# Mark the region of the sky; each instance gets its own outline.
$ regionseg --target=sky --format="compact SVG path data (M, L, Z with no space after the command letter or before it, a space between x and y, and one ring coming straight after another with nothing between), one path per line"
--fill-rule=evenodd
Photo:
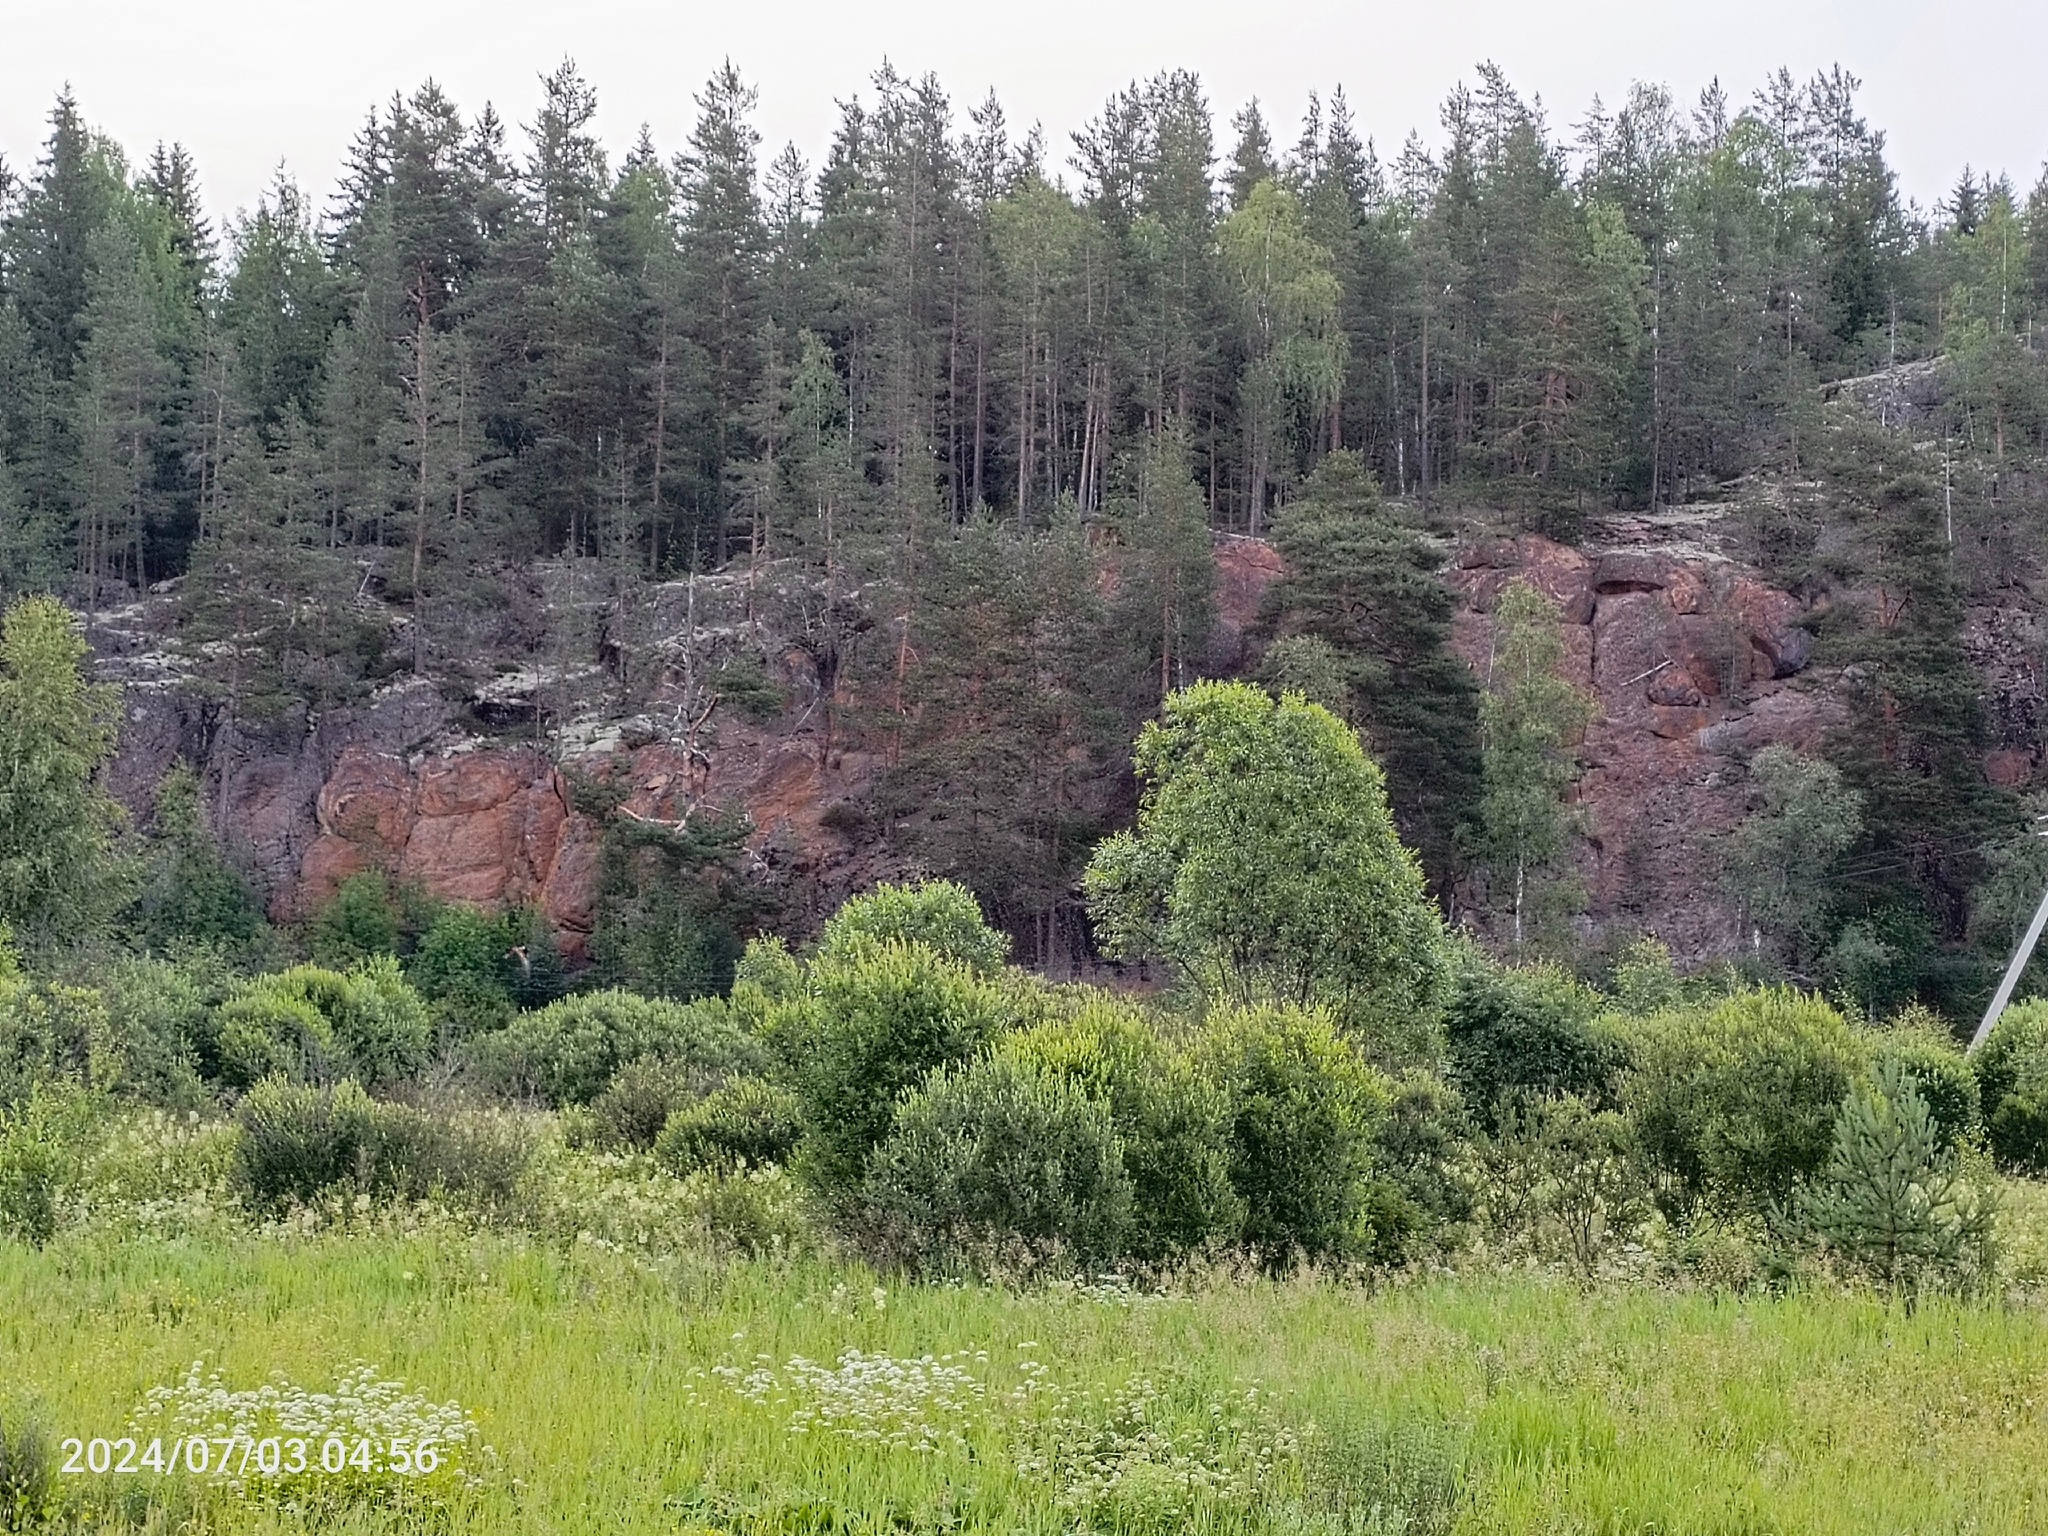
M89 120L141 159L157 140L180 141L193 153L215 221L252 204L280 167L324 204L348 142L371 106L432 77L470 114L489 100L510 123L529 121L540 97L539 76L570 56L599 93L601 135L622 150L646 123L664 153L683 147L702 82L728 56L757 88L765 157L792 141L814 165L828 144L839 101L861 93L884 58L905 75L937 74L961 115L993 87L1016 129L1042 123L1058 169L1075 131L1130 79L1184 66L1204 78L1227 150L1229 116L1254 96L1287 144L1310 94L1343 85L1360 125L1390 158L1413 127L1435 142L1441 99L1489 58L1563 130L1580 120L1596 94L1614 104L1636 79L1662 81L1684 102L1717 77L1738 103L1781 64L1802 78L1838 62L1863 81L1864 116L1885 133L1903 193L1927 207L1943 198L1966 164L2008 173L2024 193L2048 159L2048 107L2039 72L2048 52L2048 5L2041 0L1548 0L1238 0L1035 0L1027 6L868 0L855 4L609 0L222 0L182 7L146 0L0 0L0 153L18 173L33 166L53 97L68 81Z

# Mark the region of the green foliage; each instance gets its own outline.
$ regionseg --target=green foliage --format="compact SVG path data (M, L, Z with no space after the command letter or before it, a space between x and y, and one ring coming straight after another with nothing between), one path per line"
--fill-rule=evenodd
M1991 1150L2002 1166L2036 1173L2048 1172L2048 1001L2030 1000L2007 1008L1971 1061L1980 1094L1981 1108Z
M1466 663L1449 649L1452 598L1438 574L1443 558L1429 543L1388 514L1361 456L1341 451L1327 455L1277 521L1273 540L1286 569L1265 595L1265 618L1279 637L1263 659L1266 676L1279 691L1298 691L1359 726L1384 771L1394 817L1441 890L1452 875L1455 849L1475 813L1481 793L1478 694Z
M235 1117L241 1133L235 1145L237 1182L257 1209L272 1213L294 1204L308 1204L333 1190L412 1200L435 1194L465 1197L483 1204L509 1200L532 1157L531 1133L503 1117L460 1111L434 1110L372 1100L352 1078L332 1085L301 1084L274 1077L257 1085L237 1103Z
M1725 875L1751 922L1781 947L1790 964L1807 966L1820 951L1828 931L1828 915L1836 895L1833 866L1863 832L1862 795L1847 786L1839 770L1829 763L1805 758L1786 746L1772 745L1759 752L1748 766L1757 806L1730 838Z
M0 1108L28 1098L40 1087L68 1083L109 1087L121 1076L121 1064L104 998L97 990L0 974Z
M75 1084L38 1084L26 1098L11 1105L0 1105L0 1236L11 1236L38 1247L48 1242L57 1231L60 1196L77 1178L98 1109L95 1099Z
M1067 1076L1003 1053L939 1067L899 1104L890 1132L875 1150L861 1186L863 1206L888 1247L926 1258L991 1253L1016 1243L1032 1254L1058 1252L1084 1264L1104 1264L1123 1253L1133 1222L1133 1193L1108 1105Z
M702 1169L728 1173L788 1164L804 1131L802 1102L793 1091L758 1077L738 1077L669 1116L652 1146L657 1160L682 1175Z
M840 960L853 957L864 944L917 943L946 959L987 975L1001 969L1010 947L1008 937L988 927L975 896L962 885L946 880L927 880L914 885L878 884L873 890L848 899L826 923L819 945L819 957Z
M643 1152L653 1148L669 1119L701 1100L717 1083L717 1073L689 1060L662 1055L646 1055L626 1062L589 1106L603 1141L614 1146Z
M25 940L76 942L106 925L119 904L126 875L113 845L124 815L94 779L115 750L120 720L119 689L86 681L87 647L71 614L52 597L32 596L16 599L0 622L0 920Z
M1994 1215L1987 1191L1967 1176L1957 1149L1946 1146L1914 1076L1904 1060L1881 1060L1867 1081L1859 1082L1839 1110L1830 1157L1804 1202L1803 1215L1811 1230L1845 1261L1890 1286L1984 1270Z
M201 811L198 775L181 758L158 784L135 911L136 925L145 944L159 950L184 942L246 949L264 932L262 912L246 881L226 861Z
M1911 1078L1928 1112L1943 1151L1953 1149L1974 1139L1983 1126L1979 1080L1968 1060L1939 1018L1923 1009L1908 1009L1869 1039L1870 1063L1868 1079L1875 1082L1893 1068Z
M728 992L745 933L761 911L761 893L745 878L745 838L751 828L744 817L691 817L679 826L639 818L619 809L606 820L600 855L595 924L590 949L595 976L605 985L683 1000Z
M50 1440L36 1417L10 1408L0 1419L0 1530L25 1532L43 1529L58 1514L56 1460Z
M1656 1199L1673 1219L1687 1220L1703 1206L1728 1215L1765 1215L1790 1209L1799 1185L1818 1171L1829 1156L1837 1110L1863 1064L1863 1048L1840 1014L1818 998L1785 989L1753 989L1712 1003L1664 1012L1625 1023L1629 1065L1621 1084L1621 1099L1642 1151L1658 1175Z
M572 995L535 1012L520 1015L508 1027L475 1042L476 1055L486 1075L507 1092L532 1095L557 1106L591 1103L625 1065L648 1056L662 1056L706 1073L757 1071L765 1064L766 1050L743 1030L720 1000L707 998L684 1004L613 989Z
M1141 786L1138 826L1101 843L1085 877L1090 913L1106 952L1121 959L1163 955L1208 999L1243 1006L1262 1001L1325 1007L1381 1049L1395 1056L1422 1048L1442 974L1442 934L1413 855L1399 842L1387 807L1382 776L1345 725L1326 710L1293 697L1277 700L1247 683L1202 683L1175 693L1139 737L1134 761Z
M1401 1264L1431 1247L1454 1250L1473 1213L1474 1187L1466 1148L1474 1126L1458 1091L1426 1069L1409 1068L1392 1081L1386 1113L1375 1136L1369 1206L1372 1235L1371 1257L1379 1264Z
M1564 655L1560 609L1529 582L1517 579L1501 593L1493 613L1493 644L1480 714L1484 789L1479 811L1481 854L1496 880L1496 904L1511 912L1513 944L1520 951L1532 919L1539 927L1559 915L1576 899L1574 887L1557 868L1576 823L1566 801L1576 775L1575 744L1595 714L1592 698L1559 674Z
M1228 1103L1222 1088L1208 1078L1188 1052L1172 1047L1144 1015L1105 994L1090 994L1077 1010L1006 1037L998 1051L1072 1081L1109 1108L1135 1196L1131 1249L1140 1259L1159 1260L1235 1240L1243 1218L1243 1204L1231 1183Z
M371 958L344 973L309 964L255 977L238 987L214 1012L208 1054L213 1071L230 1086L247 1087L273 1074L316 1084L349 1075L374 1085L404 1077L425 1063L432 1048L432 1025L424 1003L405 981L396 959L388 954Z
M273 1211L293 1202L306 1203L325 1190L343 1184L368 1184L376 1153L376 1105L351 1078L327 1088L270 1077L256 1084L238 1103L235 1117L243 1133L237 1147L239 1177L253 1204Z
M315 914L308 928L308 944L315 963L332 968L345 968L381 955L394 955L399 952L404 916L384 874L370 869L351 876L342 882L331 899Z
M1207 1025L1199 1049L1205 1069L1226 1094L1231 1184L1244 1205L1243 1239L1271 1263L1284 1264L1296 1256L1340 1259L1365 1253L1372 1239L1369 1212L1373 1148L1387 1109L1388 1085L1337 1032L1326 1016L1292 1009L1260 1008L1219 1012Z
M1490 1128L1504 1103L1531 1096L1572 1093L1598 1103L1608 1098L1622 1059L1622 1045L1600 1017L1604 999L1561 969L1548 965L1517 967L1498 964L1470 945L1462 948L1444 1018L1448 1074L1481 1126Z
M821 1192L836 1196L849 1194L860 1184L870 1153L891 1130L900 1096L921 1082L935 1067L967 1060L1019 1020L1017 1000L998 983L917 943L885 942L818 959L810 969L810 995L791 1024L787 1044L808 1128L798 1167Z
M435 913L404 965L407 979L432 1005L447 1032L458 1039L504 1026L520 1004L547 1002L560 981L560 964L550 936L532 914L521 912L490 913L452 903Z

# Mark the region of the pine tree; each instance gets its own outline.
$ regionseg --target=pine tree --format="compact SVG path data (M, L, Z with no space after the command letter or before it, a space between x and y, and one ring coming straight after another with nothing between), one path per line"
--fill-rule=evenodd
M1984 1264L1995 1213L1987 1193L1966 1178L1957 1151L1944 1147L1919 1086L1900 1059L1881 1059L1870 1082L1855 1086L1837 1118L1831 1158L1805 1199L1804 1216L1809 1228L1844 1260L1890 1286L1911 1286L1925 1279L1953 1278Z
M1468 832L1481 795L1478 694L1465 663L1449 650L1451 600L1437 574L1442 558L1420 536L1389 517L1359 455L1344 450L1328 456L1278 520L1273 540L1284 561L1284 575L1268 591L1264 621L1276 636L1310 638L1332 648L1343 698L1331 706L1363 731L1369 750L1386 770L1389 796L1406 842L1417 848L1439 892L1449 892L1455 849Z

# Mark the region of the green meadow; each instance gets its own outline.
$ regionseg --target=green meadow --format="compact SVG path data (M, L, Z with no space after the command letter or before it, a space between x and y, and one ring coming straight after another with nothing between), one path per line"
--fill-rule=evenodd
M117 1435L144 1394L203 1360L235 1387L281 1374L317 1390L360 1362L469 1411L491 1452L470 1457L475 1479L426 1501L387 1481L345 1498L293 1502L188 1476L60 1476L68 1523L113 1528L679 1532L947 1531L2022 1532L2048 1523L2048 1320L2037 1306L1812 1290L1742 1295L1497 1268L1371 1287L1313 1275L1277 1280L1214 1272L1143 1292L1121 1284L899 1284L845 1261L636 1254L453 1229L135 1239L70 1234L40 1251L0 1245L0 1381L35 1403L50 1437Z

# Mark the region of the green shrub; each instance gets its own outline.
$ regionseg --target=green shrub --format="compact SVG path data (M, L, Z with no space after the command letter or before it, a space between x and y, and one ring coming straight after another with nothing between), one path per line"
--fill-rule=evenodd
M166 1108L200 1109L215 1101L204 1079L220 1077L213 1023L217 1010L244 980L221 949L210 945L190 944L177 947L170 956L125 956L99 968L99 983L122 1067L122 1092Z
M255 978L242 985L216 1011L211 1052L223 1081L240 1088L277 1074L299 1081L324 1082L346 1074L375 1085L406 1076L425 1063L431 1051L432 1030L425 1004L404 980L395 957L382 954L344 973L306 964Z
M1311 1258L1352 1256L1364 1252L1371 1238L1368 1210L1372 1147L1386 1111L1387 1085L1337 1033L1326 1016L1289 1009L1261 1008L1222 1013L1210 1021L1200 1048L1205 1066L1227 1096L1231 1183L1245 1207L1243 1238L1273 1261L1285 1261L1298 1252Z
M514 985L518 970L512 951L525 937L525 924L506 914L492 914L458 904L442 907L421 936L404 969L407 979L429 1003L449 1034L458 1039L504 1026L515 1012Z
M26 1100L40 1087L70 1082L107 1086L119 1075L119 1062L103 997L96 989L52 983L33 983L18 975L0 975L0 1108Z
M1467 947L1460 960L1444 1020L1449 1075L1477 1122L1491 1129L1501 1103L1518 1096L1570 1093L1598 1100L1606 1097L1623 1056L1618 1042L1599 1020L1602 997L1554 966L1506 967Z
M506 1092L536 1096L555 1106L588 1104L601 1093L623 1065L649 1055L663 1055L713 1074L759 1072L766 1064L767 1050L741 1028L721 999L700 999L687 1003L644 997L616 989L573 995L515 1019L507 1028L475 1041L477 1060L485 1076Z
M819 950L820 957L843 958L862 944L916 943L946 958L984 973L1000 969L1009 951L1009 938L987 926L977 900L965 887L947 880L931 880L908 886L881 883L870 892L848 899L826 923Z
M997 983L923 945L893 941L848 946L818 958L810 969L811 992L783 1035L805 1110L807 1133L799 1167L814 1186L828 1195L850 1195L860 1184L870 1152L889 1133L900 1097L936 1067L971 1057L1016 1021L1016 1001Z
M326 1190L345 1183L367 1188L375 1159L379 1127L376 1105L352 1079L329 1088L272 1076L253 1087L235 1108L243 1134L238 1146L239 1179L254 1206L272 1211L294 1202L307 1203Z
M799 1141L803 1126L801 1101L791 1090L755 1077L740 1077L693 1104L672 1114L654 1142L655 1156L679 1175L702 1169L731 1173L742 1169L787 1165Z
M1457 1090L1425 1069L1410 1068L1392 1082L1386 1116L1381 1120L1373 1150L1374 1171L1369 1194L1373 1260L1383 1263L1401 1263L1433 1241L1450 1247L1458 1230L1472 1217L1474 1193L1468 1155L1469 1121Z
M447 1193L483 1203L501 1203L511 1197L533 1154L533 1136L514 1117L497 1113L376 1102L351 1079L326 1087L274 1078L261 1082L240 1101L235 1114L243 1133L237 1144L238 1180L256 1208L273 1211L292 1203L308 1203L332 1189L412 1199Z
M1100 993L1088 998L1076 1012L1011 1035L999 1048L1005 1053L1066 1077L1109 1106L1136 1197L1131 1250L1141 1258L1159 1259L1236 1238L1244 1208L1231 1184L1227 1101L1221 1089L1203 1076L1185 1053L1169 1047L1141 1012Z
M403 914L384 874L365 870L344 880L332 898L316 913L308 927L309 948L316 963L341 970L380 955L397 954L403 929Z
M2032 999L2007 1008L1971 1062L1980 1093L1982 1115L1992 1152L2002 1166L2034 1173L2048 1171L2048 1000Z
M191 940L246 952L256 944L266 927L261 909L246 880L225 859L202 810L199 778L189 763L180 758L159 783L141 873L142 877L132 916L141 940L157 950Z
M1920 1017L1908 1015L1869 1037L1870 1078L1874 1083L1892 1063L1911 1077L1926 1107L1943 1149L1953 1148L1976 1133L1982 1122L1979 1083L1969 1060L1933 1016Z
M1016 1245L1037 1256L1057 1250L1086 1263L1107 1263L1122 1253L1132 1230L1133 1194L1108 1106L1069 1078L1010 1056L997 1054L965 1064L942 1066L904 1100L888 1138L877 1148L863 1186L864 1204L884 1244L912 1260L972 1256Z
M82 1165L84 1146L96 1117L95 1100L74 1084L38 1084L26 1098L10 1107L0 1107L0 1235L11 1235L38 1247L49 1241L57 1229L60 1198L65 1188L75 1180Z
M603 1144L643 1151L649 1150L673 1115L696 1103L717 1085L718 1076L688 1061L665 1056L643 1056L624 1065L591 1104L598 1140Z
M1725 1215L1766 1215L1789 1206L1799 1185L1827 1161L1839 1107L1863 1061L1860 1044L1839 1012L1820 999L1786 989L1751 989L1699 1007L1671 1010L1627 1022L1628 1065L1621 1096L1639 1145L1658 1177L1657 1198L1672 1219L1687 1222L1704 1204Z
M1894 1056L1881 1061L1867 1080L1857 1084L1837 1116L1829 1161L1804 1201L1806 1219L1813 1232L1844 1260L1887 1284L1903 1284L1929 1277L1953 1278L1983 1267L1993 1214L1984 1193L1966 1177L1957 1150L1943 1147L1939 1130L1907 1062Z
M502 1111L373 1103L371 1144L364 1187L369 1193L406 1199L446 1196L479 1206L502 1206L513 1198L535 1154L535 1133L522 1117Z

